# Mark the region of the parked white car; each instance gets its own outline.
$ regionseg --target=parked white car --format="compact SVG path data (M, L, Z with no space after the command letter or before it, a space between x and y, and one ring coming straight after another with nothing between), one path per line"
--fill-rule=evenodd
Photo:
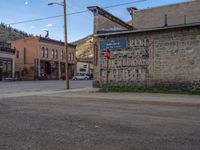
M85 75L77 75L73 77L72 80L89 80L91 78L89 76Z

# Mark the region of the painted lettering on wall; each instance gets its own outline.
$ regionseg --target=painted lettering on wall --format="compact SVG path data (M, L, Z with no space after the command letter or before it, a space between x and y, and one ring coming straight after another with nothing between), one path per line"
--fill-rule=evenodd
M149 43L148 39L130 39L128 42L128 46L119 51L111 51L111 57L109 67L109 81L114 83L123 81L124 82L135 82L144 81L148 79L149 75ZM101 77L102 81L105 81L106 77L107 70L106 69L107 64L105 59L106 57L106 53L105 51L101 51L100 56L101 60L100 64L101 72ZM114 45L116 45L111 42L106 46Z

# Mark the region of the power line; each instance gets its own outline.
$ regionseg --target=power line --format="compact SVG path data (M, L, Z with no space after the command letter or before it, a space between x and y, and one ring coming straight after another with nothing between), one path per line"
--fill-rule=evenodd
M130 4L142 2L143 2L148 0L137 0L139 1L130 2L118 4L108 6L104 7L101 7L105 9L110 8L117 7L125 5L129 5Z
M53 16L41 18L29 20L26 20L18 22L7 24L8 25L14 25L18 24L27 23L39 21L50 19L56 18L64 16L65 15L55 15L57 16Z
M10 23L6 25L13 25L27 23L39 21L51 19L56 18L63 17L63 15L55 15L57 16L52 16L40 18L27 20L16 22ZM142 2L143 2L148 0L139 0L137 1L124 3L113 5L107 6L105 7L101 7L105 9L117 7L125 5L129 5L130 4ZM68 13L67 16L69 16L73 15L78 14L89 12L89 10L85 10L76 12L70 13Z

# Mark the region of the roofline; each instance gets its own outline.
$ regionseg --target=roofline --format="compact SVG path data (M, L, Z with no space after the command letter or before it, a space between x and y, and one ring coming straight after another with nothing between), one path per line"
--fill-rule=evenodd
M113 22L114 22L120 25L129 30L132 30L133 28L134 27L130 25L125 22L119 18L110 13L102 8L101 8L97 6L90 6L88 7L87 7L91 12L96 13L96 12L101 15L105 17Z
M180 28L189 27L200 26L200 22L195 22L197 23L191 23L185 24L175 25L163 27L147 28L138 29L130 31L126 30L127 31L112 32L100 34L94 34L95 37L107 36L116 35L123 34L138 33L142 32L155 31L164 30L171 29Z
M147 11L152 9L156 9L166 7L174 6L182 4L185 4L193 2L200 2L200 1L196 0L187 0L183 2L178 2L170 4L162 5L153 7L145 8L137 10L135 11L138 12L143 11Z
M58 45L60 45L64 46L64 42L52 39L43 37L41 36L37 36L37 37L40 43L41 42L54 43Z
M52 42L63 45L64 47L64 42L63 41L59 41L54 39L47 38L39 36L37 36L41 42L41 39L43 41ZM72 47L76 47L76 45L69 43L68 42L68 46Z
M20 41L25 40L34 39L38 39L39 41L44 40L42 41L53 42L64 46L64 42L53 39L47 38L40 36L34 36L32 37L28 37L16 40L11 42L11 43ZM69 43L68 44L69 47L74 47L75 49L76 45Z
M30 37L25 37L12 41L9 42L11 43L16 42L29 39L34 39L36 37L34 36Z

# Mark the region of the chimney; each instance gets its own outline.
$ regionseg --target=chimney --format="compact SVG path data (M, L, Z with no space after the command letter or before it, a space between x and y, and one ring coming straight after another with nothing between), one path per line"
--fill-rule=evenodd
M132 26L134 26L134 17L135 13L138 9L135 7L130 7L128 8L127 9L127 10L131 16L132 18Z

